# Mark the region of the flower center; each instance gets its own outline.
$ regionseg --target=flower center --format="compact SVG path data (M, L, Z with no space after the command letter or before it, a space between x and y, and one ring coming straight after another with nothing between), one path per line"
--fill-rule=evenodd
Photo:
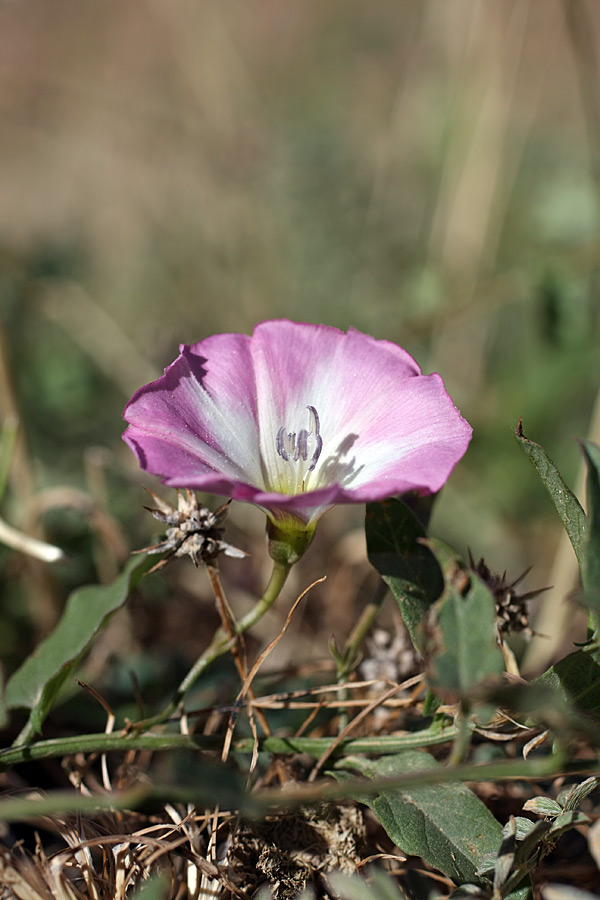
M307 406L309 414L308 428L301 429L297 432L288 432L286 427L282 426L277 432L276 447L278 455L286 462L292 462L300 464L302 473L302 479L301 490L305 492L308 475L316 466L322 450L323 442L320 432L320 423L318 414L314 406ZM303 465L308 462L307 468Z

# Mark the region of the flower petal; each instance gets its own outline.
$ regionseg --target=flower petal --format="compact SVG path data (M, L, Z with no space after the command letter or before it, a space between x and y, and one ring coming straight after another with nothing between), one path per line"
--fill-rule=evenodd
M140 389L127 404L123 415L130 425L123 437L134 451L144 469L164 476L167 484L200 487L199 479L220 477L221 486L241 480L255 481L261 478L256 419L256 392L249 350L250 338L244 335L225 334L213 336L194 346L182 345L180 355L158 380Z
M215 335L191 347L183 346L179 357L157 381L137 391L123 413L130 426L124 435L145 470L161 475L165 483L224 494L262 506L275 518L285 512L311 522L333 503L365 502L412 490L429 493L440 489L468 445L472 430L454 406L439 375L423 376L416 362L402 348L351 329L346 333L331 327L278 320L258 324L252 337L231 334Z

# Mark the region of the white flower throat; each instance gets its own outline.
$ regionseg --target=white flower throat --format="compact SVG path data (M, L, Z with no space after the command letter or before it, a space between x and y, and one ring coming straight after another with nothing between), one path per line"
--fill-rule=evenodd
M280 427L277 433L276 444L277 453L284 461L297 464L297 470L296 474L299 483L301 476L301 491L304 492L309 475L315 468L322 452L323 442L320 432L320 422L317 410L310 404L307 408L309 415L308 428L301 429L297 432L288 431L286 426Z

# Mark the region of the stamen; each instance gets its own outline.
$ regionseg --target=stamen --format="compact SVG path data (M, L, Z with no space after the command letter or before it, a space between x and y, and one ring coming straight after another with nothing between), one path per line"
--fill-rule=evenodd
M285 450L284 443L285 427L281 426L277 433L276 446L278 455L282 457L285 461L289 461L289 456Z
M323 445L322 439L320 435L316 435L316 448L311 459L311 463L308 469L309 472L315 468L321 453Z
M316 445L308 471L314 470L321 453L323 445L323 441L320 432L320 420L316 408L312 406L307 407L312 417L312 421Z
M311 450L310 462L302 483L302 490L305 490L306 474L315 469L323 447L323 442L320 432L320 421L315 406L308 405L307 408L309 412L309 424L307 429L301 429L297 432L287 432L285 425L279 428L276 439L276 447L278 455L285 461L308 462Z
M296 462L300 458L304 461L306 461L308 457L308 442L309 432L303 428L299 433L294 459Z

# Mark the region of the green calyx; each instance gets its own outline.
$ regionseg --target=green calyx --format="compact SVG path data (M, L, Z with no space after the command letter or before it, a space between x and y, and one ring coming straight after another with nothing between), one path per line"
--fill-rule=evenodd
M292 565L298 561L306 551L312 542L316 527L316 522L308 524L294 516L288 516L274 521L270 516L267 520L267 530L269 553L271 557L275 562L288 566Z

